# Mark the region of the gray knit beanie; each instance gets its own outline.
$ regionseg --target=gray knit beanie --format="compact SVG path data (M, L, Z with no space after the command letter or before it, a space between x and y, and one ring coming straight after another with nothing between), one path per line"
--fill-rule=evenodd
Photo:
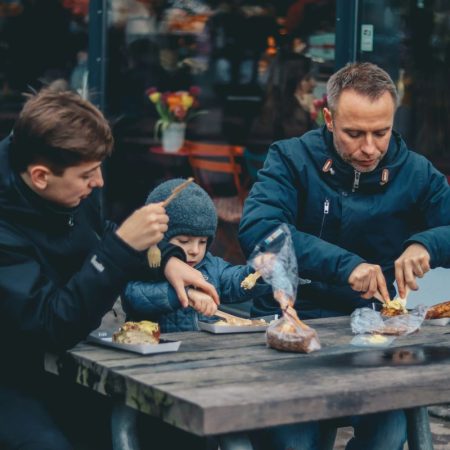
M205 190L192 181L189 185L172 200L166 208L166 212L169 217L168 231L165 234L165 239L168 240L177 235L182 235L203 236L208 237L208 243L211 243L215 235L217 224L217 213L213 202ZM165 200L171 193L173 189L185 181L185 179L178 178L164 182L156 187L148 196L146 203L157 203Z

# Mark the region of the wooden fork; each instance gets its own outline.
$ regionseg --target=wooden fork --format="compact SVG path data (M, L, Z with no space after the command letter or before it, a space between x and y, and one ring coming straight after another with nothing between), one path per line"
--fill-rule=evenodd
M155 268L160 266L161 262L161 251L157 245L153 245L147 250L147 255L148 263L151 268ZM163 205L165 207L184 189L193 181L192 176L175 188L173 190L169 197L164 200Z

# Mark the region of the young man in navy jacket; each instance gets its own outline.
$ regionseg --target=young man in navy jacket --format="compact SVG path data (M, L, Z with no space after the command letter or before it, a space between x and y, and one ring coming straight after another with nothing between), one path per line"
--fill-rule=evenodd
M54 401L61 394L56 392L55 382L43 370L44 351L69 349L99 326L102 316L110 309L129 280L139 278L145 279L159 275L151 272L146 263L145 252L150 246L158 243L167 229L168 218L161 204L147 205L137 210L118 227L102 219L98 191L103 185L101 163L111 152L113 145L112 133L105 117L91 104L72 92L58 92L46 89L29 99L21 112L12 134L0 144L0 316L2 321L0 329L0 344L2 363L0 374L0 447L16 449L48 449L63 450L71 448L71 444L59 427L58 421L65 411L73 410L75 406L62 398L61 410ZM181 302L187 306L185 285L193 285L205 291L218 301L215 289L204 280L201 274L174 256L184 259L183 250L166 244L162 249L162 270L175 289ZM79 415L87 414L90 407L86 405Z

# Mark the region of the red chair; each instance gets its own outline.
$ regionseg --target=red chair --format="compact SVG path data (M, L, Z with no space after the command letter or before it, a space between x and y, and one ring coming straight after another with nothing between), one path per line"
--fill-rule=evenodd
M244 188L241 180L242 172L242 165L236 160L236 156L242 156L243 152L243 147L225 144L217 144L203 143L191 141L185 141L183 149L187 151L190 165L194 175L195 181L207 191L213 200L216 208L219 219L227 222L238 223L242 215L243 203L248 193Z

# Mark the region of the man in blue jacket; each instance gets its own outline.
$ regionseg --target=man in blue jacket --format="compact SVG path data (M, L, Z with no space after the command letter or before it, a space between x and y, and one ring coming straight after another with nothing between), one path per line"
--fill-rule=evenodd
M392 130L397 100L396 87L385 71L370 63L356 63L348 65L330 77L327 85L328 107L324 109L325 126L296 138L273 143L263 168L246 201L240 228L240 243L248 255L260 240L283 222L290 227L297 257L300 277L312 280L309 284L300 286L295 306L303 318L325 317L349 314L356 308L388 299L396 294L393 282L397 281L400 296L404 296L407 288L417 290L416 277L422 277L430 268L448 264L450 252L450 188L444 175L440 173L423 157L409 150L399 135ZM387 425L392 418L358 418L359 431L348 449L402 449L404 419L396 412L397 416L391 427ZM273 313L279 309L271 298L255 300L254 315ZM373 430L365 442L361 440L361 430Z
M43 369L44 351L69 349L99 326L102 316L110 309L130 279L153 277L146 262L145 250L160 241L167 228L168 218L161 204L147 205L137 210L118 227L104 220L101 215L98 191L103 185L101 162L112 150L113 140L110 128L104 117L93 105L72 92L57 92L46 89L28 100L19 116L12 135L0 143L0 351L2 362L0 374L0 447L9 449L46 450L65 450L73 447L59 427L65 413L73 411L77 422L90 413L91 405L76 405L68 390L58 392L55 380L46 375ZM186 285L197 286L218 301L216 290L205 281L200 273L174 256L184 259L182 249L167 245L162 248L162 266L165 276L172 284L181 302L187 307Z

